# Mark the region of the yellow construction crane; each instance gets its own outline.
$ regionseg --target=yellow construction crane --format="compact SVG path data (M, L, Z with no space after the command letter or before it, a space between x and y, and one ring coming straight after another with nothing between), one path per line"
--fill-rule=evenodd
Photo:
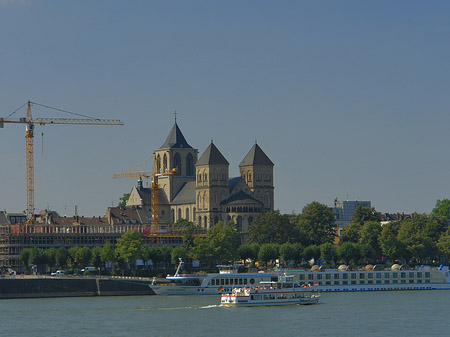
M26 118L12 119L10 118L6 119L0 118L0 128L3 128L3 123L15 123L26 124L26 132L25 136L26 140L26 178L27 200L27 207L26 211L27 219L27 223L32 223L34 220L34 151L33 147L34 129L35 124L42 125L56 124L61 125L67 124L72 125L124 125L120 120L90 118L80 119L58 118L33 118L31 111L31 104L35 104L50 108L50 107L28 101L27 104L27 114ZM55 109L62 111L61 109Z
M156 234L159 230L159 190L158 177L161 176L174 175L178 173L177 169L175 168L166 172L157 173L156 166L156 156L153 156L154 161L153 165L154 171L131 171L116 173L113 175L113 179L124 178L137 178L143 177L147 178L152 177L151 192L151 214L152 222L151 220L152 229L152 233Z

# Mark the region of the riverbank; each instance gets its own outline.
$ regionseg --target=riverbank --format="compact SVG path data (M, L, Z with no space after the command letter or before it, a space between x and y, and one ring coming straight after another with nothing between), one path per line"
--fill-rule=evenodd
M27 298L75 297L110 296L155 295L149 286L152 280L139 278L112 278L90 277L59 277L55 278L47 277L28 277L22 278L20 276L13 278L4 278L0 279L0 299Z

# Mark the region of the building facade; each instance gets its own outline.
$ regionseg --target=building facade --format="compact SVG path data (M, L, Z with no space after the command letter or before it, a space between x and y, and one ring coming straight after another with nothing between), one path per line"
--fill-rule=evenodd
M212 141L201 156L197 159L198 150L189 145L178 126L175 122L164 144L154 152L156 171L161 174L176 169L178 173L174 175L161 175L158 180L159 186L159 215L160 231L164 231L165 226L181 219L187 219L204 228L209 228L220 221L227 223L234 220L240 233L246 233L249 225L253 219L260 216L266 212L274 209L274 202L273 163L257 143L252 147L240 164L240 177L229 178L229 163ZM151 205L151 192L149 187L144 187L140 179L137 186L132 188L126 207L146 208L150 213Z

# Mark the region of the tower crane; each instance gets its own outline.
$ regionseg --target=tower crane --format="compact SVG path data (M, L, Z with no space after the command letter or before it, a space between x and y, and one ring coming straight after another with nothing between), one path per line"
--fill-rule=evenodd
M163 176L174 175L178 173L177 169L174 168L166 172L157 173L156 166L156 155L153 156L154 161L153 166L153 171L131 171L115 173L113 176L113 179L126 178L133 178L142 177L147 178L152 177L151 192L151 218L152 232L156 234L159 230L159 190L158 177Z
M71 125L124 125L120 120L89 118L80 119L74 118L75 119L65 118L33 118L31 111L31 104L35 104L48 107L40 104L28 101L27 104L27 114L26 118L13 119L11 118L4 119L0 117L0 128L3 128L3 123L15 123L26 124L26 131L25 135L26 143L26 181L27 203L26 213L27 217L27 223L34 223L34 151L33 146L34 130L35 124L42 125L62 125L66 124Z

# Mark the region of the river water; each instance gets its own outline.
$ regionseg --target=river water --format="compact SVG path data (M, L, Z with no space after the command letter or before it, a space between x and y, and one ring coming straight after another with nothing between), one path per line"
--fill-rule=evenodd
M227 308L219 306L220 296L149 296L28 299L0 300L0 336L196 336L359 336L450 336L450 290L442 291L420 291L374 292L322 294L320 304L308 306L263 307L243 308Z

